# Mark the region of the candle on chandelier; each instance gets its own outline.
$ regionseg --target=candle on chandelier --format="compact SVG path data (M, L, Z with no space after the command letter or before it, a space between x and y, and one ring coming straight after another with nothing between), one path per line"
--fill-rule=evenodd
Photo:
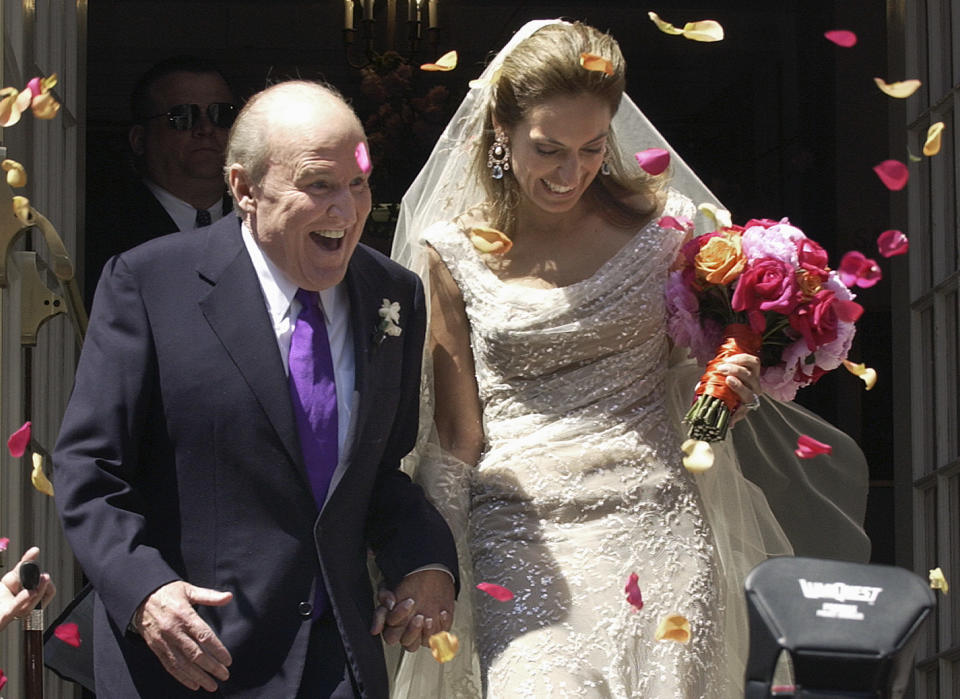
M363 0L364 20L373 21L373 17L374 5L375 0Z
M350 30L354 29L354 0L344 0L344 11L345 15L344 24L345 29Z
M438 8L439 0L429 0L428 5L428 10L429 28L438 28Z

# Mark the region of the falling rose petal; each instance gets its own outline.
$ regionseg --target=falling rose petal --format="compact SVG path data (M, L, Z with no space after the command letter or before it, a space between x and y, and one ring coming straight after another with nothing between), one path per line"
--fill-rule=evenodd
M633 606L635 611L640 611L644 605L641 592L638 585L638 575L632 572L629 576L628 581L624 589L627 601Z
M8 87L0 90L0 127L6 127L14 125L19 121L22 111L17 104L19 92L14 88Z
M660 218L656 224L662 228L667 228L677 230L683 232L687 232L693 230L693 221L683 216L672 216L668 215Z
M446 53L442 56L434 63L428 63L420 65L420 69L424 71L441 71L445 72L454 70L457 66L458 56L457 51L453 50Z
M799 435L797 442L797 448L794 453L801 459L809 459L821 454L828 454L832 453L832 446L818 441L806 435Z
M476 249L483 253L498 255L506 254L512 247L513 243L504 233L492 228L481 226L473 227L469 232L469 236L472 243Z
M931 589L936 589L942 591L945 595L948 594L949 586L947 581L940 567L938 567L929 571L929 580Z
M75 648L81 646L81 640L78 625L72 622L68 622L57 626L54 630L54 636L65 643Z
M672 24L661 19L656 13L651 11L648 16L661 32L671 35L681 35L688 39L703 42L715 42L724 39L724 31L721 25L713 20L704 20L685 23L683 29L679 29Z
M635 154L635 158L642 169L651 175L658 175L665 171L670 163L670 155L668 151L658 148L650 148Z
M714 454L712 448L708 442L691 439L687 439L682 444L681 449L685 455L682 461L685 468L692 473L700 473L712 468L714 461Z
M729 211L725 209L719 208L711 203L707 202L699 205L698 210L712 220L715 226L719 229L729 228L732 224L732 217Z
M879 254L886 258L907 253L909 248L909 242L907 236L902 232L898 230L886 230L878 236L877 242Z
M354 156L358 166L364 174L369 174L372 169L371 161L369 155L366 143L362 141L356 145Z
M0 670L0 689L1 689L5 686L7 682L7 678L2 670Z
M898 191L905 187L909 178L909 173L905 164L897 160L885 160L872 168L886 187L891 190Z
M945 126L944 122L940 121L931 125L928 129L927 136L922 151L925 156L931 157L939 153L941 146L941 135Z
M28 82L27 87L31 92L32 96L37 96L43 93L42 81L40 77L35 77Z
M848 360L844 359L843 364L850 373L860 378L866 384L866 390L870 390L876 385L877 377L876 370L861 363L857 364Z
M6 179L8 185L15 188L21 188L27 185L27 175L22 164L12 159L4 159L0 164L0 168L7 172Z
M52 484L44 473L43 466L43 456L37 452L32 455L33 467L31 475L31 481L36 490L51 497L55 496Z
M672 24L664 21L653 11L648 12L648 16L654 23L661 32L671 35L681 35L683 30L678 29Z
M45 120L53 119L60 110L60 104L51 93L45 93L34 98L31 103L31 109L34 117L38 119Z
M908 151L908 158L910 162L922 162L923 160L922 156L917 156L912 153L908 147L907 153Z
M612 63L607 59L599 55L588 53L580 53L580 65L585 69L591 71L602 72L610 77L614 74L614 68Z
M882 279L882 272L876 261L866 257L858 251L854 250L846 253L841 260L838 272L841 280L847 287L858 286L862 288L868 288L873 286Z
M831 30L824 33L825 38L837 45L846 48L853 47L857 42L857 37L854 32L847 30Z
M25 224L29 224L31 219L29 198L18 195L14 195L12 202L13 212L16 217Z
M430 636L428 642L431 652L435 660L439 663L446 663L453 659L456 655L459 649L459 640L455 635L445 631Z
M469 81L468 86L472 89L485 87L494 84L498 81L500 73L500 69L498 66L489 77L485 79L481 78L477 78Z
M7 446L12 457L19 458L23 456L31 438L31 422L27 421L8 438Z
M690 625L688 620L682 615L669 615L660 620L655 633L655 639L658 641L668 640L683 643L689 642L691 635Z
M6 550L9 544L9 538L5 537L0 537L0 552L2 552Z
M493 583L481 582L476 585L477 589L481 590L500 602L505 602L513 599L514 595L510 590L502 586Z
M874 81L882 92L891 97L900 99L904 99L914 94L921 85L921 81L917 79L913 79L891 83L887 83L879 77L875 77Z

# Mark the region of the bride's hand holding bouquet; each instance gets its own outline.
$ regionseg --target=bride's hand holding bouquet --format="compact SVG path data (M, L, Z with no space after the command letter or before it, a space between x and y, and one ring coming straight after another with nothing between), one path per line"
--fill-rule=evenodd
M751 393L764 392L780 400L792 400L798 388L814 383L825 373L839 366L847 356L855 331L855 322L864 311L837 273L829 268L826 251L785 219L777 220L751 220L744 226L728 225L688 241L684 246L666 284L668 332L675 344L689 348L691 355L706 366L686 418L691 439L708 442L724 440L733 415ZM753 364L738 355L753 355L760 360Z

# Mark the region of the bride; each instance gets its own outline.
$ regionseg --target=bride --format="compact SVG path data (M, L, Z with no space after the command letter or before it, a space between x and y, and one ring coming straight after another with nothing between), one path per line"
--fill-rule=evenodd
M672 185L637 168L632 152L666 144L624 93L624 59L613 38L583 24L543 20L527 24L497 56L471 90L403 202L393 256L423 275L431 290L431 329L423 423L431 428L409 465L458 536L464 584L453 628L462 645L458 657L441 667L423 650L403 657L393 695L408 697L741 697L747 637L741 590L744 575L766 556L792 553L788 541L760 490L742 477L730 442L718 445L715 468L696 478L681 466L679 423L698 373L687 361L670 368L663 295L665 276L683 241L681 233L658 223L664 215L695 217L694 203L713 198L674 153ZM759 360L739 354L727 364L727 382L746 405L759 403ZM680 615L690 623L688 641L656 640L657 626L669 615ZM510 589L513 598L503 602L472 588L482 581ZM644 600L639 610L626 601L624 586L634 573ZM599 57L594 70L582 66L583 54ZM851 537L860 532L853 513Z

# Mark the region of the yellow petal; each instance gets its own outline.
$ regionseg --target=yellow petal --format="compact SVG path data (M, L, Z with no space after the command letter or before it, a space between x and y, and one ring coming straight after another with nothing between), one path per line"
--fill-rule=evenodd
M476 249L483 253L502 255L508 252L512 247L512 241L504 233L492 228L480 226L472 228L469 232L469 236L472 243Z
M877 374L875 369L867 367L864 363L858 364L848 360L843 360L843 364L848 371L854 375L862 379L866 385L866 390L870 390L875 386L877 379Z
M450 71L456 68L458 57L457 51L453 50L446 53L442 56L434 63L428 63L420 65L420 69L424 71Z
M712 448L708 442L691 439L687 439L682 444L681 449L685 455L683 459L683 465L689 472L698 473L705 471L712 467L714 460L714 454Z
M14 88L7 87L0 91L0 126L5 127L15 125L20 118L21 110L17 106L18 91Z
M649 18L653 21L659 30L664 33L672 35L679 35L684 34L682 30L678 29L671 24L660 19L656 13L652 11L648 13Z
M711 203L703 203L699 205L698 210L712 220L716 227L720 229L729 228L732 224L732 217L728 210L719 208Z
M43 456L35 451L32 455L33 468L31 478L32 483L36 490L46 495L53 497L54 493L53 486L46 476L43 470Z
M431 636L428 641L431 652L435 660L440 663L446 663L453 659L456 655L459 649L459 641L456 636L446 631L443 631Z
M500 73L500 67L497 67L489 77L485 79L481 78L477 78L469 81L468 85L471 89L484 87L488 85L494 84L498 81Z
M58 74L54 73L49 76L41 79L41 87L44 92L48 91L54 87L58 81L57 75Z
M685 38L696 41L705 42L714 42L723 40L724 36L724 31L721 25L712 19L686 23L681 33Z
M879 77L874 77L875 82L881 91L891 97L902 99L909 97L922 85L921 81L917 79L913 79L891 83L887 83Z
M930 588L942 591L945 595L948 594L949 586L944 576L940 567L938 567L929 571Z
M669 615L660 620L655 633L655 638L657 641L666 640L676 641L682 643L686 643L690 640L691 634L689 621L683 615Z
M933 124L929 127L925 143L923 149L923 154L929 157L939 153L941 146L941 135L945 126L944 122L940 121Z
M601 72L611 77L614 73L614 68L612 63L607 59L599 55L588 53L580 53L580 64L585 70Z
M29 224L31 219L29 198L17 195L13 197L12 203L14 215L25 224Z
M60 103L49 93L44 93L34 98L31 104L32 111L35 118L47 120L54 118L60 108Z
M7 172L6 179L7 183L12 187L19 188L26 186L27 182L27 175L23 166L17 161L10 159L5 159L0 164L0 168Z

